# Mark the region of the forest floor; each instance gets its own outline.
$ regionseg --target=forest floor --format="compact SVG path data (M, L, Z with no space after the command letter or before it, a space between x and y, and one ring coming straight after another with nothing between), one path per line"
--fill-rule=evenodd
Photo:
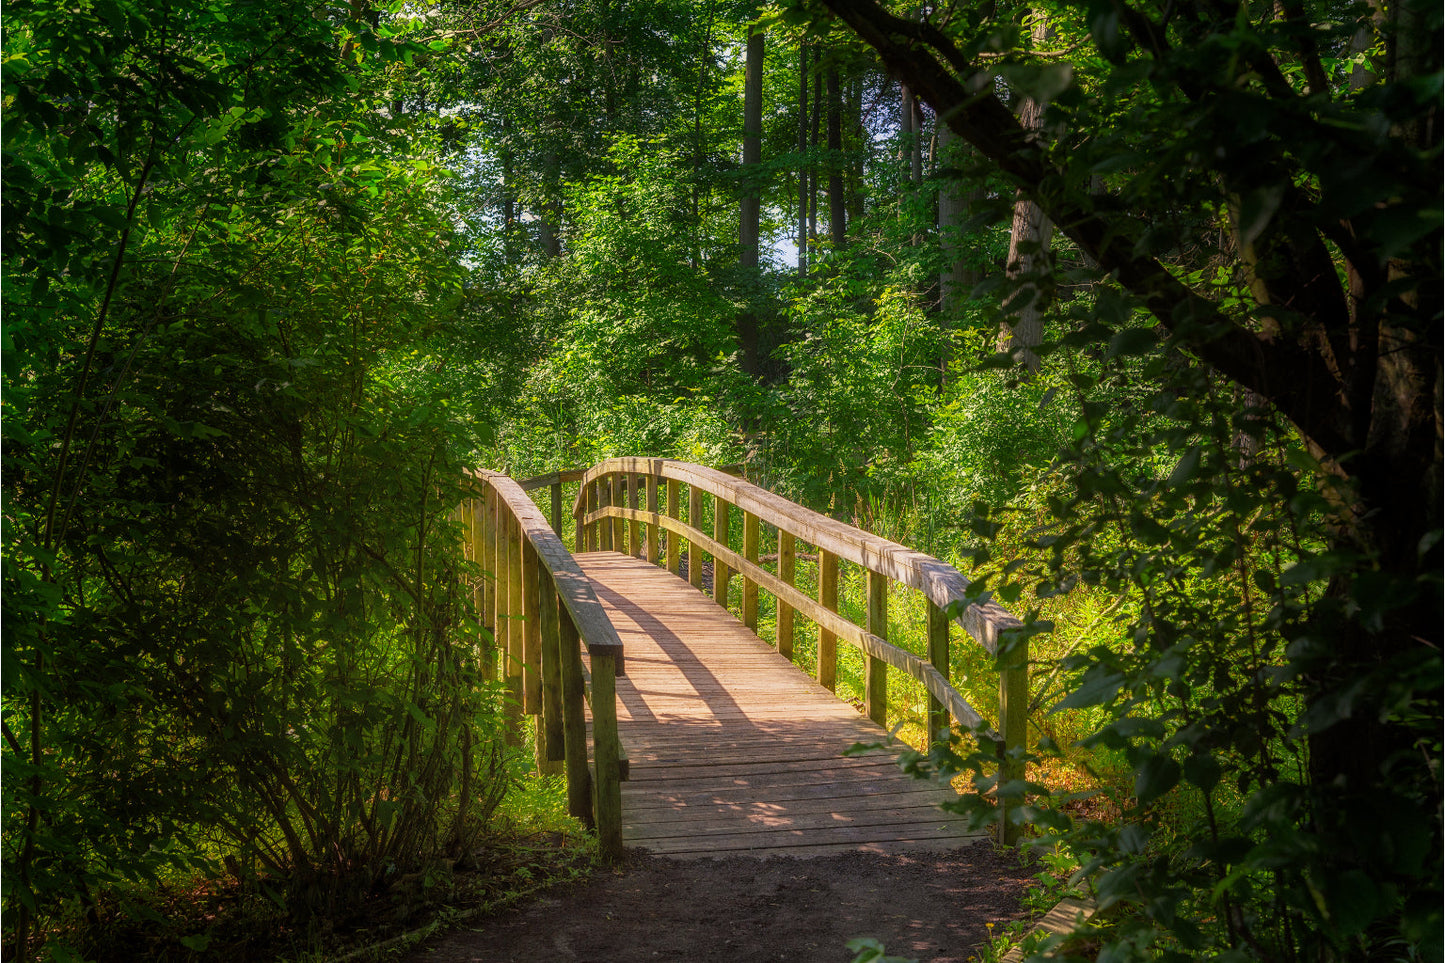
M1026 914L1021 901L1037 869L1021 863L1019 855L984 842L951 851L888 855L849 853L808 858L751 857L675 860L634 853L616 868L598 870L587 879L555 887L494 916L469 920L465 927L430 939L407 956L408 963L442 963L572 961L579 963L689 963L785 961L849 963L856 956L846 948L850 939L870 936L885 946L889 955L929 963L967 963L980 958L985 945Z

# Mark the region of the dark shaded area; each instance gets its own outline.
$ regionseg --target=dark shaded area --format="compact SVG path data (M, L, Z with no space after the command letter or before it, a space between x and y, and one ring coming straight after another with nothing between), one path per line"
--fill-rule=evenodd
M662 961L850 961L847 940L867 935L882 941L891 954L937 963L964 963L995 933L1021 914L1020 901L1034 872L1016 856L985 843L948 852L884 856L858 852L811 858L666 860L635 852L616 870L603 870L586 882L554 891L524 908L473 924L468 929L437 938L407 958L414 963L472 963L476 961L586 961L590 963L634 963Z

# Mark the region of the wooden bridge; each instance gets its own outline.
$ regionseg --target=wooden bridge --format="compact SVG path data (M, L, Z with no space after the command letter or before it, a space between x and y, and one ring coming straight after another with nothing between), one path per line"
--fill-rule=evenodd
M724 471L668 460L621 457L588 469L517 481L496 472L475 472L471 498L462 507L469 556L476 562L475 607L497 642L485 664L507 682L512 738L520 736L523 715L535 719L538 766L567 774L569 811L597 829L603 854L616 858L628 846L680 857L728 853L804 855L858 849L882 852L955 846L977 837L938 805L956 795L952 788L906 776L887 749L844 757L848 747L887 740L889 668L920 682L929 693L928 729L938 739L954 724L980 732L1001 750L999 782L1023 775L1006 749L1023 744L1027 695L1027 652L1015 649L1000 676L997 727L992 729L948 682L950 625L960 626L968 642L996 653L1001 630L1020 624L998 606L968 604L966 578L939 560L803 508ZM889 583L922 593L927 603L927 659L887 642ZM834 694L839 639L863 652L863 714ZM868 587L864 626L838 614L839 562L861 567ZM792 660L799 615L817 627L816 680ZM757 637L760 590L775 596L776 644ZM576 482L572 553L563 541L563 485ZM796 588L799 557L816 566L816 597ZM527 492L551 488L550 522ZM735 575L742 582L734 613L724 607ZM997 825L1011 839L1017 823L1004 812ZM778 551L760 559L764 539ZM711 594L703 592L708 563Z

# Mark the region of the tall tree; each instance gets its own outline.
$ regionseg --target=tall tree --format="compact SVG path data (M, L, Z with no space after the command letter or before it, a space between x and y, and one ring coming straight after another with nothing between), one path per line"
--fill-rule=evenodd
M761 29L750 25L746 46L742 148L743 191L740 200L740 262L748 284L757 275L759 263L762 164L761 160L764 51L764 35ZM745 371L756 376L761 372L761 364L757 312L750 308L738 314L738 338Z
M1006 319L1001 323L998 341L999 350L1011 353L1031 373L1037 373L1041 362L1035 350L1043 340L1043 318L1048 304L1051 266L1049 253L1054 226L1029 194L1020 189L1015 199L1006 267L1007 278L1016 282L1016 288L1005 309ZM1043 117L1048 105L1044 96L1025 94L1019 98L1017 113L1019 126L1037 137L1042 135ZM1049 36L1047 16L1034 10L1031 37L1036 50Z
M1276 675L1255 681L1262 693L1282 677L1300 682L1298 732L1309 739L1308 772L1251 796L1253 806L1288 805L1288 832L1303 843L1288 871L1291 897L1321 921L1298 939L1321 957L1361 952L1360 926L1393 927L1412 946L1439 946L1440 800L1439 791L1442 307L1439 168L1441 28L1438 5L1408 2L1340 17L1338 9L1301 2L1268 6L1190 5L1127 2L1092 7L1071 29L1092 39L1094 57L992 66L977 55L980 36L1008 36L1007 12L984 26L911 22L872 0L821 0L880 53L887 66L1026 197L1101 271L1100 292L1123 291L1130 307L1105 312L1111 353L1129 354L1140 339L1165 338L1174 364L1204 366L1258 395L1294 425L1320 465L1314 480L1332 505L1332 548L1284 577L1325 588L1315 619L1279 628L1293 640ZM1052 100L1064 110L1070 128L1056 145L1038 140L994 92L970 93L966 82L979 73L1004 75L1017 94ZM1351 91L1349 71L1327 57L1363 26L1376 34L1373 82ZM1133 304L1148 315L1156 331L1130 333ZM1370 843L1358 842L1361 813L1374 813ZM1347 890L1390 893L1362 907ZM1158 755L1138 773L1147 788L1152 766L1175 773ZM1392 789L1387 813L1379 801L1382 786ZM1096 681L1113 671L1098 663Z

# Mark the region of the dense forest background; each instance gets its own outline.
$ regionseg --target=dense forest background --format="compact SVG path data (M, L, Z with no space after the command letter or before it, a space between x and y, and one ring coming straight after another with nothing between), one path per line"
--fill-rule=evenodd
M1097 896L1107 921L1099 959L1441 959L1441 14L1436 2L896 4L874 0L589 0L313 6L193 0L37 0L8 7L3 66L4 911L6 959L93 957L123 919L156 920L168 886L230 887L270 905L302 944L375 893L467 869L468 854L547 793L527 789L528 752L503 745L501 692L484 678L454 511L467 465L526 476L632 453L746 465L750 479L841 519L949 559L1023 618L1034 657L1030 782L991 787L967 737L915 756L914 765L976 779L981 821L998 793L1027 797L1030 842ZM178 930L176 947L201 954L212 936Z

